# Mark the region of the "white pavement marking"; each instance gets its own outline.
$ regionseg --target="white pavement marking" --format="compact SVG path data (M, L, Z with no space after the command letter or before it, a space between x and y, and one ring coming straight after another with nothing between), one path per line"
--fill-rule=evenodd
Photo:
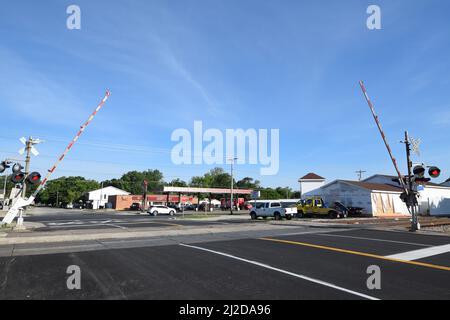
M411 245L427 247L432 247L432 245L423 244L417 243L407 242L390 240L373 238L359 237L353 236L349 236L332 234L328 233L329 234L323 233L318 233L315 235L334 237L338 237L354 239L367 240L375 241L384 242L394 243Z
M355 295L366 299L373 300L380 300L380 299L361 293L348 289L320 280L309 277L291 272L258 262L242 258L232 255L221 252L208 249L196 246L180 243L181 246L187 247L208 252L223 256L251 264L256 265L260 267L275 271L298 278L311 282L335 289L341 291Z
M438 246L406 252L388 256L386 257L388 258L405 260L407 261L411 261L433 256L450 252L450 244L445 244L447 245Z

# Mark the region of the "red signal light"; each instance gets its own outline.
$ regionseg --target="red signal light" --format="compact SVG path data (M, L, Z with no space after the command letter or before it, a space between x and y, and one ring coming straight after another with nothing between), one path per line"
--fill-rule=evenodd
M32 172L32 173L28 175L27 180L28 183L33 184L37 183L41 178L41 175L37 172Z
M440 176L441 172L441 170L437 167L432 167L429 169L429 173L430 177L434 178L438 178Z
M16 184L21 183L22 183L25 178L25 177L24 173L20 172L16 173L11 176L11 181Z

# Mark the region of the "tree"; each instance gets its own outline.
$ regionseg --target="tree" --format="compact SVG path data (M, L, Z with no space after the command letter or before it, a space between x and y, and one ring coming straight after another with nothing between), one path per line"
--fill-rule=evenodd
M172 181L168 183L169 186L178 187L186 187L189 185L186 182L178 178L177 179L173 179Z
M227 173L221 168L214 168L202 176L196 176L191 179L190 186L196 187L227 188L231 187L231 175Z
M258 180L254 180L253 178L249 177L245 177L237 182L236 185L238 188L245 189L251 189L255 190L260 188L260 181Z
M261 191L261 198L264 199L272 200L279 199L293 199L300 198L300 196L299 192L293 192L291 188L287 187L278 187L276 188L263 188L259 191Z
M280 195L275 189L269 188L262 188L260 191L261 195L261 199L272 200L280 199Z
M36 202L46 204L56 204L58 197L58 202L66 204L76 202L74 201L82 200L87 192L95 190L100 188L99 182L92 180L88 180L83 177L60 177L60 178L53 180L48 181L43 191L40 192L37 196Z
M131 171L126 173L119 179L108 180L103 182L104 187L109 186L113 186L129 192L136 195L143 193L143 183L145 179L148 184L148 190L153 192L162 190L164 183L163 178L163 174L158 170L147 170L142 172L136 171Z

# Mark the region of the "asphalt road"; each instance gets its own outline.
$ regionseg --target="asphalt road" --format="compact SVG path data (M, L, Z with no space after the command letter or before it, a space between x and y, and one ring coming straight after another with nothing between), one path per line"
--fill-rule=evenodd
M236 223L246 223L250 222L250 218L241 220L217 221L208 221L183 219L183 215L179 213L174 216L162 215L154 217L147 214L125 213L122 212L118 213L114 212L108 213L92 213L88 211L56 209L47 209L48 214L46 212L35 215L25 215L25 221L39 223L43 226L35 229L35 231L77 230L88 229L112 229L117 228L124 229L162 227L190 226L213 225ZM184 215L188 217L193 214L191 213ZM203 213L195 213L200 216Z
M232 240L211 241L206 238L193 242L177 240L171 245L161 245L51 254L38 254L0 258L0 299L228 299L279 299L283 300L302 299L450 299L450 268L449 237L371 230L310 230L306 228L302 231L269 236ZM69 265L78 265L81 271L81 290L69 290L66 285L67 277L66 270ZM381 273L381 289L370 290L367 286L368 266L379 266ZM420 257L412 261L388 257L399 253L401 257Z

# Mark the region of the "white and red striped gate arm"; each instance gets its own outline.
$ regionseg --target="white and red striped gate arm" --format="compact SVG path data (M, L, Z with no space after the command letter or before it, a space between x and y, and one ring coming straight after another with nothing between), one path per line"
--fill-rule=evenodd
M363 81L360 81L359 83L373 116L375 121L377 125L383 140L391 159L397 173L399 180L400 184L407 194L408 190L404 182L395 157L394 157L391 149L389 145L385 134L381 126L381 124L378 117L376 113L373 105L369 97Z
M80 129L76 135L56 162L53 166L48 172L46 176L42 181L39 186L35 191L32 196L34 199L37 195L44 187L50 177L67 154L79 138L86 128L108 99L111 91L107 90L104 97L94 111L87 120L80 128Z

